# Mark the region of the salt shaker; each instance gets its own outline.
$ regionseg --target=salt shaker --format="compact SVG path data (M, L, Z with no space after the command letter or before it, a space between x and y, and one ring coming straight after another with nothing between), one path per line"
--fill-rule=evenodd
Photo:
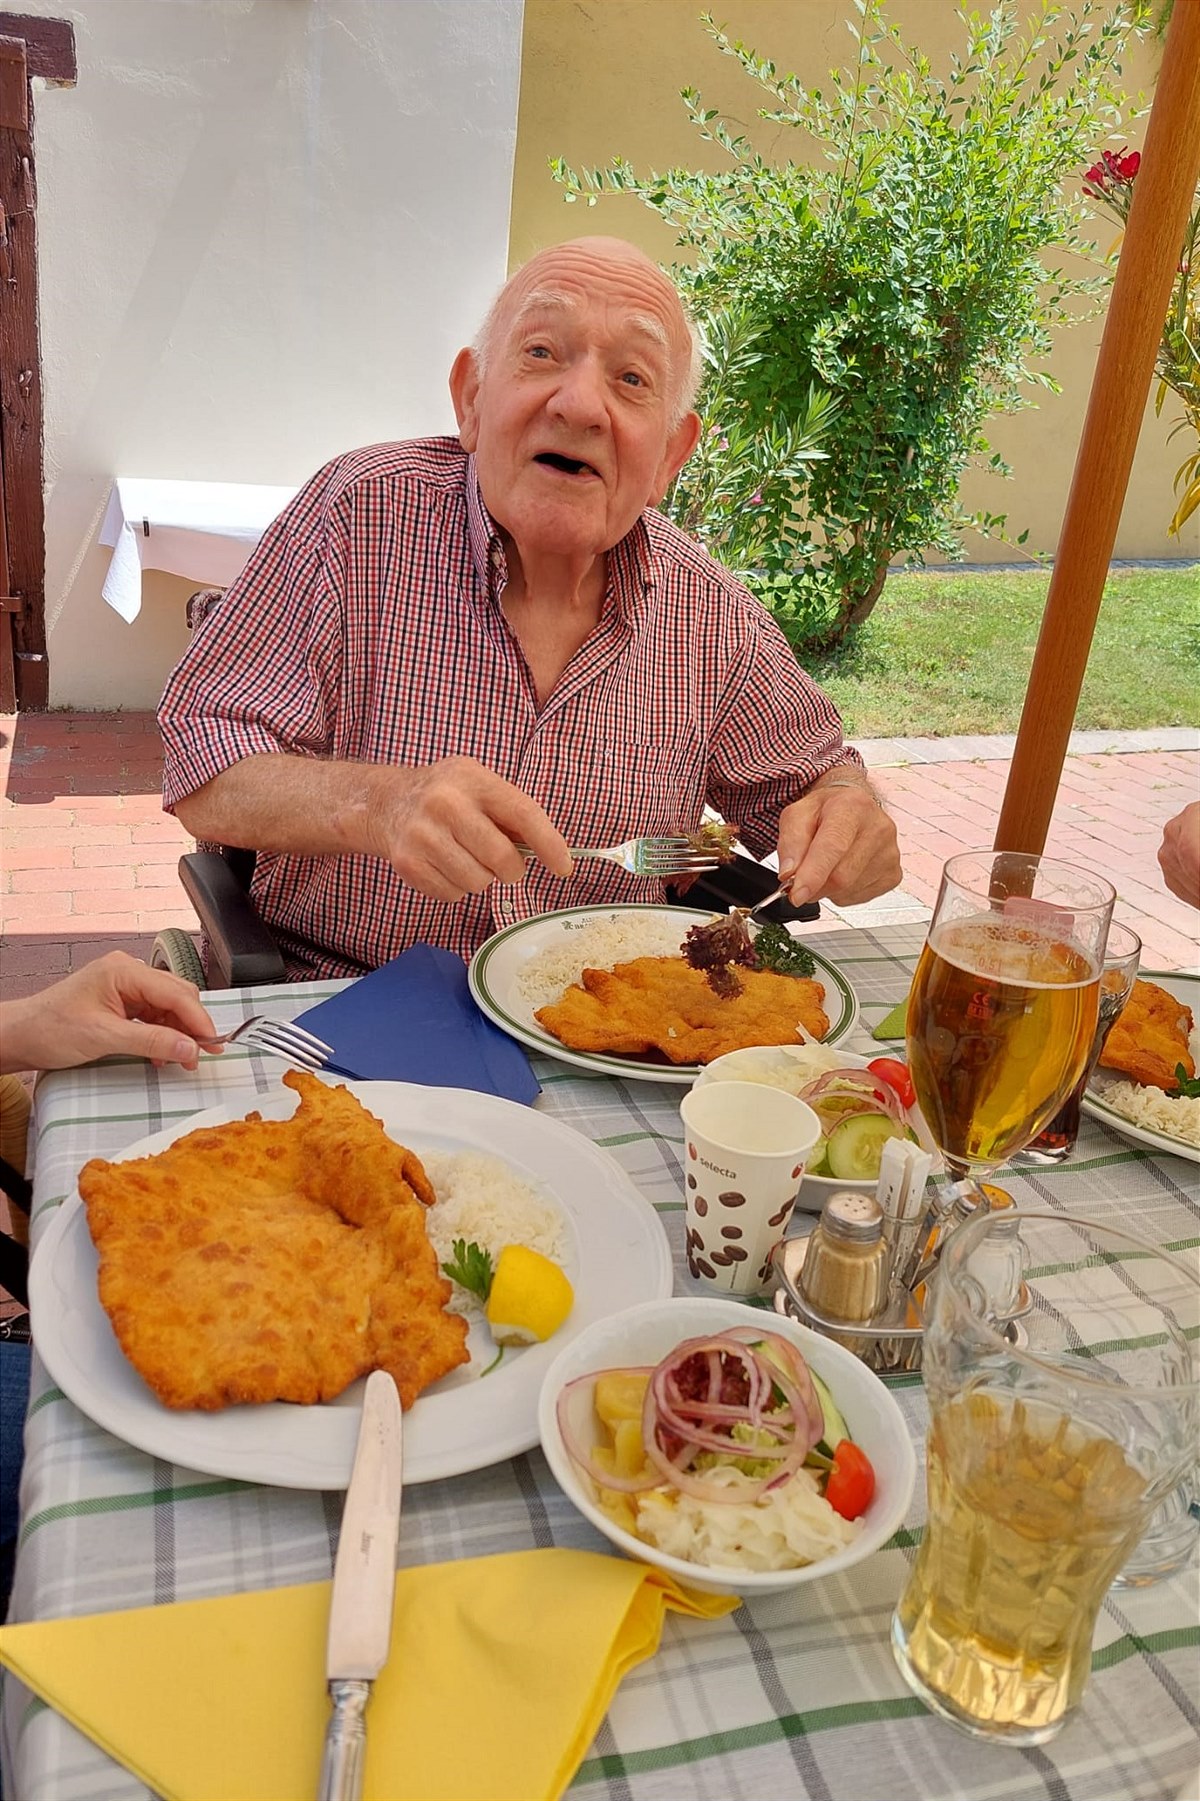
M884 1211L876 1197L859 1192L838 1191L830 1195L810 1239L799 1278L799 1287L811 1307L823 1317L846 1322L865 1323L879 1314L889 1298L890 1252L883 1233Z
M981 1184L981 1192L986 1199L989 1215L994 1223L976 1250L972 1252L967 1267L984 1292L989 1316L1000 1323L1008 1319L1019 1309L1023 1274L1023 1265L1019 1214L1011 1194L992 1184Z

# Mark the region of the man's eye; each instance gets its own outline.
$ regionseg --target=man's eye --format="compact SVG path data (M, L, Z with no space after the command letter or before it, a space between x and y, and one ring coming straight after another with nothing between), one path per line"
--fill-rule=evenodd
M543 344L534 344L527 347L526 354L532 357L539 358L548 358L551 353L549 347Z
M645 379L638 371L625 371L621 378L622 382L628 385L639 388L646 386Z

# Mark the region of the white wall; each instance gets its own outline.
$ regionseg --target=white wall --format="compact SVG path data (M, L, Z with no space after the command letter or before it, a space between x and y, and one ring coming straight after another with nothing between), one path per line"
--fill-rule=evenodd
M374 440L453 429L445 373L504 277L520 63L522 0L85 0L74 6L22 0L23 10L73 20L80 64L77 88L35 92L47 496L47 603L52 705L151 707L184 640L183 601L192 584L148 572L141 616L128 626L99 599L110 553L94 541L113 475L298 484L332 453Z

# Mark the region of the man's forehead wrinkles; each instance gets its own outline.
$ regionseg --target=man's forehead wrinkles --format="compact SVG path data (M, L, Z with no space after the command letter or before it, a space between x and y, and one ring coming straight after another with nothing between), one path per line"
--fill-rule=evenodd
M549 313L568 314L572 313L581 314L584 309L578 298L562 290L541 288L532 290L520 299L515 308L512 319L512 328L519 330L539 314ZM669 351L669 335L662 321L651 313L636 311L621 316L618 329L619 334L643 338L664 351Z

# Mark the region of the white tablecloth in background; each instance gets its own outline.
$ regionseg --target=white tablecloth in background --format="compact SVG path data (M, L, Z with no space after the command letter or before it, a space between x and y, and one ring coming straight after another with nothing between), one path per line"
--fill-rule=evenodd
M141 607L142 570L149 567L188 578L199 585L228 586L241 571L266 528L295 494L295 487L231 483L143 479L117 477L99 534L100 544L114 547L111 563L101 597L128 623L136 619Z

